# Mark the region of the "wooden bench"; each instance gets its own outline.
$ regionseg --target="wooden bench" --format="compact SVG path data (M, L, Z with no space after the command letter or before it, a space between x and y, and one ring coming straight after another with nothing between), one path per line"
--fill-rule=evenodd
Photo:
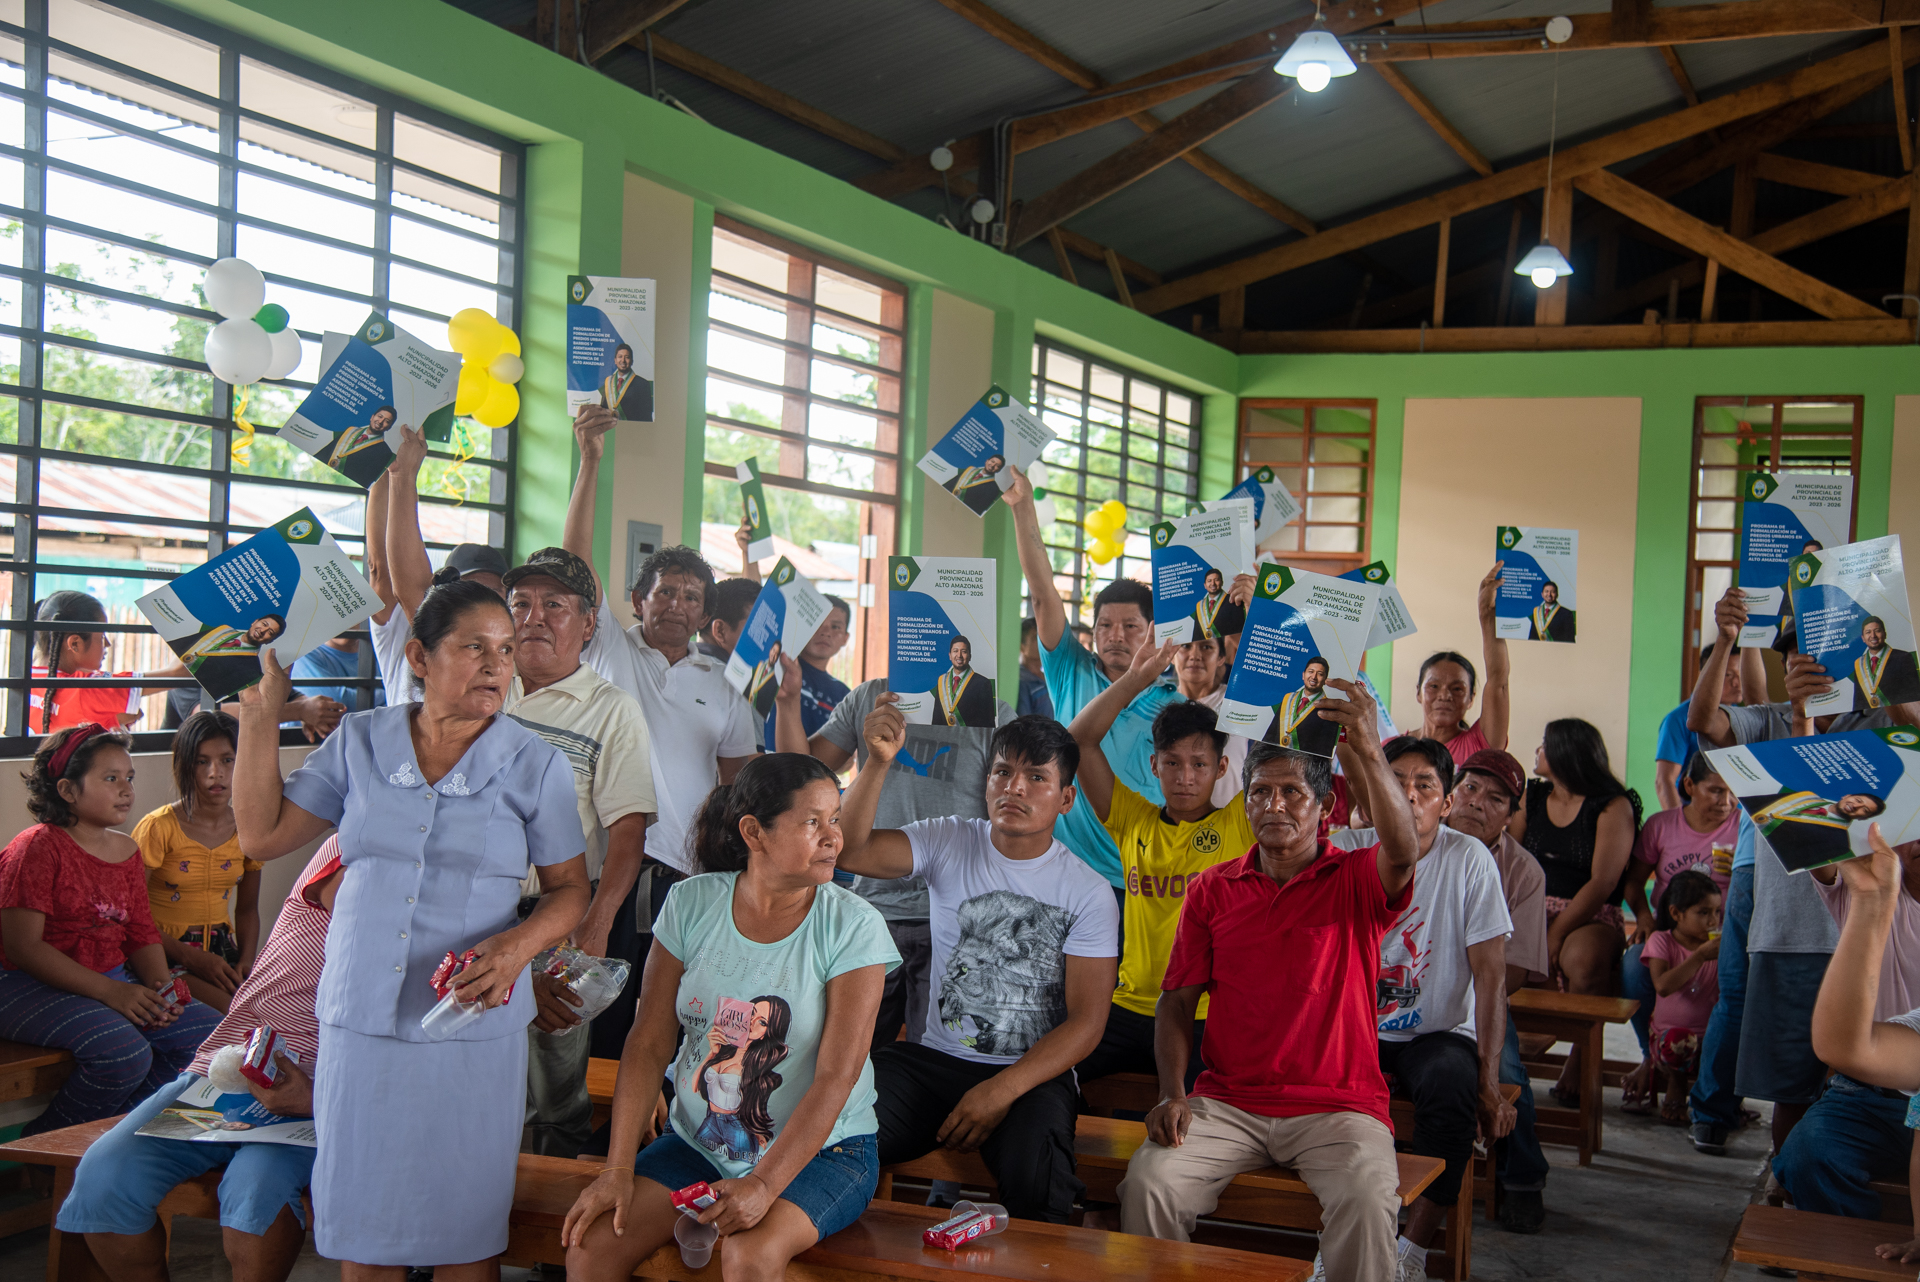
M1237 1175L1223 1192L1211 1219L1313 1231L1321 1229L1320 1204L1299 1174L1284 1167L1269 1167ZM1136 1150L1147 1140L1143 1123L1083 1115L1078 1121L1075 1142L1077 1175L1086 1185L1088 1200L1117 1202L1119 1185ZM992 1189L995 1183L980 1154L937 1149L916 1160L883 1168L877 1199L890 1199L894 1177L952 1181L967 1189ZM1445 1168L1439 1159L1402 1154L1398 1155L1400 1176L1399 1193L1402 1206L1410 1204ZM1464 1261L1460 1277L1466 1277Z
M1604 1053L1605 1025L1628 1022L1639 1004L1631 999L1563 993L1545 989L1525 988L1510 994L1509 1007L1519 1033L1551 1035L1555 1041L1568 1041L1581 1050L1580 1102L1578 1109L1546 1106L1536 1099L1536 1134L1541 1142L1575 1146L1580 1166L1590 1165L1593 1154L1602 1151L1603 1078L1606 1068Z
M0 1101L11 1101L54 1093L63 1085L73 1068L73 1057L68 1051L0 1040ZM35 1199L0 1214L0 1238L49 1224L55 1204L49 1199ZM0 1176L0 1192L14 1192L26 1186L25 1171L15 1170Z
M1916 1267L1878 1258L1873 1249L1879 1244L1901 1236L1881 1221L1846 1218L1756 1204L1747 1207L1732 1247L1732 1259L1764 1267L1795 1270L1802 1279L1819 1280L1850 1279L1865 1282L1913 1282Z
M1218 1247L1176 1243L1072 1227L1020 1222L981 1245L952 1253L924 1247L919 1234L947 1213L931 1208L875 1201L856 1224L800 1254L786 1272L795 1282L844 1282L851 1276L918 1279L927 1282L963 1277L1025 1282L1067 1282L1079 1269L1096 1268L1104 1282L1305 1282L1311 1272L1308 1262ZM505 1264L564 1264L560 1233L567 1210L600 1169L594 1162L520 1155ZM5 1157L56 1168L56 1206L69 1193L81 1154L119 1119L107 1119L0 1146ZM81 1236L54 1231L49 1238L47 1282L107 1282ZM218 1171L177 1186L160 1205L161 1221L169 1227L176 1214L217 1220ZM635 1275L670 1282L718 1282L720 1267L718 1255L703 1270L687 1270L671 1242L637 1266Z

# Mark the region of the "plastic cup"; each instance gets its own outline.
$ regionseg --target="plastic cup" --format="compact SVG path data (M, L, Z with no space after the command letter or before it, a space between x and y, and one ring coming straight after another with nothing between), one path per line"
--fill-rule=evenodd
M674 1236L678 1244L684 1265L690 1269L704 1268L708 1263L719 1232L713 1224L702 1224L690 1216L680 1215L675 1226Z
M485 1006L481 1001L462 1002L458 999L457 990L450 990L420 1021L423 1030L432 1041L444 1040L478 1020L484 1014Z

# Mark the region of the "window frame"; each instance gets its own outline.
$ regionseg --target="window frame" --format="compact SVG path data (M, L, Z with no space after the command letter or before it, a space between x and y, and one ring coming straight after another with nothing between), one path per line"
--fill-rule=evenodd
M1375 496L1377 492L1378 400L1369 398L1245 398L1240 401L1234 455L1236 485L1260 466L1274 466L1277 472L1293 466L1301 473L1302 488L1292 491L1302 514L1282 529L1297 532L1295 549L1262 547L1260 553L1288 566L1336 576L1371 563ZM1364 462L1316 462L1312 457L1313 443L1320 436L1352 441L1363 439L1358 432L1318 432L1314 413L1322 408L1365 412L1368 418ZM1358 552L1311 551L1306 545L1311 528L1359 528ZM1360 469L1363 474L1361 491L1311 489L1308 483L1313 467ZM1279 440L1296 438L1302 443L1298 463L1248 458L1250 440ZM1304 418L1299 432L1253 431L1251 425L1256 411L1301 409ZM1314 500L1359 499L1361 512L1358 522L1312 520Z
M19 383L0 383L0 394L17 404L17 443L0 443L0 452L15 459L15 491L0 509L11 520L12 552L0 565L12 578L12 599L0 624L10 635L0 753L30 756L42 737L27 733L27 688L126 687L125 679L31 678L34 635L49 629L32 621L38 575L71 575L164 582L194 566L168 572L134 560L124 568L41 560L41 538L87 532L41 530L43 520L139 523L205 537L205 561L265 528L230 519L235 484L364 498L367 491L342 479L279 477L237 470L232 461L238 390L220 381L199 361L59 334L51 329L47 295L59 292L125 303L175 317L217 323L212 311L49 272L45 244L50 229L194 268L235 253L239 228L250 227L365 257L371 261L370 293L267 271L268 283L364 305L371 312L437 317L439 313L390 297L392 267L400 266L494 292L496 315L516 329L522 317L525 258L525 145L150 0L88 0L211 47L219 63L219 93L211 95L50 35L48 0L24 0L24 24L0 21L0 33L22 42L23 86L0 84L0 96L22 104L25 147L0 144L0 157L23 165L22 205L0 205L0 217L21 226L21 265L0 264L0 278L20 282L21 324L0 327L20 344ZM218 168L218 201L208 202L160 190L50 154L48 113L73 117ZM40 435L49 403L205 428L211 457L207 467L168 464L44 447ZM209 375L215 414L96 399L43 386L49 346ZM206 481L209 494L205 516L128 514L48 505L40 497L42 464L69 462ZM55 55L155 90L212 113L218 121L218 148L197 147L52 95L49 65ZM216 220L214 256L47 214L48 173L59 173ZM242 60L373 105L376 145L370 148L241 105ZM372 245L361 245L241 211L240 179L251 175L372 211ZM242 156L244 120L372 163L374 195L367 197L253 163ZM487 497L463 502L423 491L420 503L486 511L490 543L511 549L515 535L516 427L493 430L484 456L430 446L429 457L488 469ZM500 152L500 191L492 192L395 155L396 116ZM397 219L496 247L497 275L489 281L392 252L390 234ZM494 239L395 203L394 173L410 174L498 205L500 234ZM301 685L355 686L365 707L378 686L369 644L361 646L359 677L302 680ZM135 729L135 751L165 751L174 731ZM144 622L90 626L110 636L153 633ZM141 682L149 691L196 686L190 678ZM290 378L272 385L302 393L313 384ZM302 331L306 343L318 343L319 331ZM369 641L365 627L348 635ZM285 743L306 742L289 730Z
M883 601L887 558L897 553L908 459L904 456L908 289L905 283L830 256L718 212L713 229L758 244L808 266L806 295L785 291L711 267L708 292L719 292L722 280L747 301L787 311L788 335L780 338L707 315L707 330L787 352L787 377L794 377L797 362L806 384L771 384L707 362L700 390L704 405L707 380L783 398L782 426L775 428L731 418L704 408L702 476L737 481L736 467L705 458L705 431L714 428L773 441L781 451L778 469L761 471L762 486L841 500L856 504L856 599L848 603L856 615L849 622L849 686L883 673L888 647L889 624ZM819 302L819 271L823 269L882 290L882 321L876 322L842 312ZM830 449L873 461L876 489L864 490L806 479L809 449ZM881 426L874 448L836 441L811 433L811 413L815 406L848 409L873 417ZM876 406L858 405L812 390L812 365L817 362L875 377ZM880 363L865 362L812 345L814 323L823 319L849 332L872 333L883 357ZM788 424L798 409L801 427L797 432ZM892 489L877 487L890 474ZM792 463L801 475L785 471ZM717 579L733 576L716 570Z
M1737 578L1744 499L1737 477L1739 472L1797 470L1783 465L1782 434L1807 439L1826 437L1846 440L1853 494L1848 538L1857 540L1860 493L1860 472L1865 396L1856 394L1812 395L1767 394L1747 396L1697 396L1695 402L1690 461L1681 641L1681 699L1689 698L1699 672L1699 650L1712 639L1700 621L1711 612L1714 603L1703 598L1705 576L1711 570L1726 570L1730 580ZM1702 462L1707 438L1706 411L1715 408L1741 409L1771 404L1772 411L1764 469L1759 459L1747 459L1731 464ZM1843 429L1835 425L1785 423L1785 411L1789 405L1851 405L1852 427ZM1701 525L1701 507L1707 503L1728 503L1733 511L1731 528ZM1728 559L1699 556L1701 535L1729 535L1733 554ZM1734 471L1737 479L1727 494L1704 494L1703 480L1708 471Z

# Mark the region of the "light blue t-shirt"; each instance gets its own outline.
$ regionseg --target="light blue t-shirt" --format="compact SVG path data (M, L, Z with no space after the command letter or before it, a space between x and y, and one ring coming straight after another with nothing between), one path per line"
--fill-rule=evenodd
M1735 857L1731 866L1733 870L1753 867L1755 862L1757 830L1744 807L1737 811L1739 818L1737 833Z
M1165 805L1163 793L1150 768L1153 721L1162 708L1183 698L1176 689L1155 685L1142 692L1122 711L1101 743L1103 752L1119 780L1157 806ZM1096 658L1079 642L1070 628L1063 632L1059 645L1050 651L1041 645L1043 670L1058 721L1068 723L1110 683ZM1116 888L1125 884L1116 846L1083 794L1077 794L1073 810L1056 824L1054 836Z
M290 675L296 679L329 679L344 680L359 677L359 656L357 651L343 651L325 643L297 658ZM323 695L342 703L349 711L358 707L358 686L296 686L295 695ZM386 706L384 686L377 685L373 688L374 706Z
M1667 714L1660 723L1656 751L1656 760L1678 764L1684 769L1699 746L1697 736L1687 728L1687 720L1691 704L1690 700L1683 702Z
M876 963L892 971L901 961L879 912L852 892L831 883L820 885L805 921L782 941L765 945L746 938L734 927L732 901L737 872L697 875L673 885L654 928L654 938L685 967L676 998L676 1013L686 1035L671 1071L676 1086L670 1124L728 1178L740 1178L752 1170L811 1087L826 1013L825 988L831 978ZM877 1132L872 1066L868 1060L823 1145Z

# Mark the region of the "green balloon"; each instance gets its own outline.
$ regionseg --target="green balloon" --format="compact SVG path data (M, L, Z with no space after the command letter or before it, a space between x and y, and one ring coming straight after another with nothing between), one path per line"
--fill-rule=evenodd
M289 312L279 304L267 303L255 313L253 320L266 332L271 334L280 332L286 328L290 320Z

